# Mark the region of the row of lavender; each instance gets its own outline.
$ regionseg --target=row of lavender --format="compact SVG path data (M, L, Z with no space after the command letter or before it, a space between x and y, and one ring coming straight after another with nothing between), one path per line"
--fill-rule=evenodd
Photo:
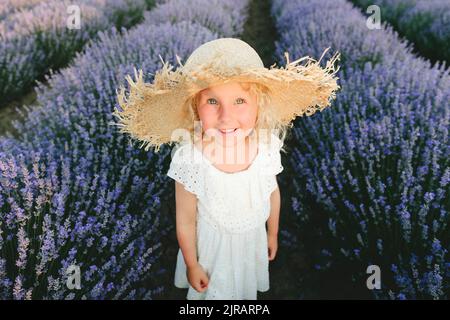
M144 0L133 1L129 0L116 0L112 1L98 0L82 0L75 2L67 0L50 0L45 1L26 3L20 1L6 4L1 7L4 17L0 22L0 87L1 105L18 98L28 91L35 82L51 70L56 70L70 62L74 55L81 50L88 41L96 36L98 31L108 29L113 26L119 27L129 27L142 20L144 11L153 5L154 1ZM76 25L77 20L77 13L79 13L79 29Z
M378 298L450 298L450 229L450 150L448 146L450 119L450 74L441 67L433 67L426 61L413 55L409 46L400 40L390 27L386 26L381 30L370 30L362 13L344 0L319 0L312 2L304 0L274 0L272 10L281 37L277 45L277 55L281 61L284 51L289 51L294 57L306 55L318 57L327 46L343 54L339 73L341 89L332 107L312 117L298 119L293 137L295 146L291 160L294 190L292 200L295 243L303 243L313 258L316 272L333 271L330 283L341 286L339 290L353 297L370 296ZM381 271L381 290L370 291L366 286L368 265L378 265Z
M21 10L29 9L47 0L3 0L0 4L0 21L9 15Z
M447 62L447 67L450 63L450 1L446 0L428 0L424 1L410 0L399 0L395 1L389 0L353 0L351 1L365 10L369 5L378 5L381 10L381 21L387 20L399 33L413 43L418 52L434 61L438 60Z
M165 235L174 228L167 215L161 215L162 205L171 190L165 175L170 158L170 148L162 148L159 154L145 152L132 144L115 126L112 111L117 106L116 89L125 82L125 76L133 73L134 68L142 68L146 81L151 81L152 75L161 65L158 55L176 65L176 54L184 60L201 43L223 36L232 36L242 31L246 15L246 2L235 0L199 0L191 1L171 0L154 8L143 23L130 31L99 33L100 42L89 44L84 54L76 58L74 64L49 80L50 89L38 86L38 105L29 113L24 123L15 122L15 126L22 134L18 141L9 136L0 140L0 224L0 298L34 298L143 299L153 298L164 292L163 277L168 271L160 264ZM81 266L81 290L69 290L66 286L66 270L71 265ZM174 23L158 23L154 21L174 21ZM216 34L210 30L224 31Z

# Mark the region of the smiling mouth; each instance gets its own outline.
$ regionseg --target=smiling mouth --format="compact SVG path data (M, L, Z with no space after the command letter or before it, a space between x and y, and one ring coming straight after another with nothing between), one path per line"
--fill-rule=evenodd
M223 129L217 129L223 134L231 134L235 132L236 132L237 128L233 128L235 129L227 129L221 130Z

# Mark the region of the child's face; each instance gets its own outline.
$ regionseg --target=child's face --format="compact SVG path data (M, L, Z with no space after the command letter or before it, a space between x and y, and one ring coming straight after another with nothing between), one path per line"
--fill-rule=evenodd
M236 140L234 137L238 136L242 138L248 135L255 126L258 111L256 97L246 90L237 82L232 82L207 88L200 92L198 109L197 109L205 135L218 137L222 144L229 145L234 145ZM224 133L219 130L236 129L236 131L229 133Z

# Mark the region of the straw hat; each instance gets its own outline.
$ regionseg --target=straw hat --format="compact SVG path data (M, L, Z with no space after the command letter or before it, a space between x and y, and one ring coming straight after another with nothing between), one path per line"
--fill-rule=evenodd
M116 108L113 113L119 120L117 125L122 133L128 133L133 138L142 142L141 147L145 146L145 150L153 146L158 150L162 144L174 142L173 137L174 130L188 128L192 121L188 114L186 101L202 90L211 86L232 81L260 83L268 88L271 101L272 114L282 123L288 124L297 116L310 115L327 107L335 96L335 91L339 89L336 74L339 69L334 64L339 58L338 52L329 60L324 69L318 64L328 49L324 51L321 58L317 61L307 56L289 63L289 54L285 53L286 67L276 68L276 63L267 70L256 51L244 41L233 38L220 38L203 44L192 53L183 66L178 55L177 60L180 66L177 70L172 71L172 66L161 59L163 64L162 68L156 72L153 83L143 83L142 70L134 71L136 81L132 80L130 76L126 77L130 87L127 96L123 87L117 92L120 108ZM300 65L305 59L307 64Z

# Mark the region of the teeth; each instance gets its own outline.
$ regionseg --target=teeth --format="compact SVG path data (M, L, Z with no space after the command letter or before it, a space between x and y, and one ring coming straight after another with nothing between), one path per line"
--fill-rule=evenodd
M230 133L235 131L237 129L228 129L226 130L220 130L221 132L226 133Z

